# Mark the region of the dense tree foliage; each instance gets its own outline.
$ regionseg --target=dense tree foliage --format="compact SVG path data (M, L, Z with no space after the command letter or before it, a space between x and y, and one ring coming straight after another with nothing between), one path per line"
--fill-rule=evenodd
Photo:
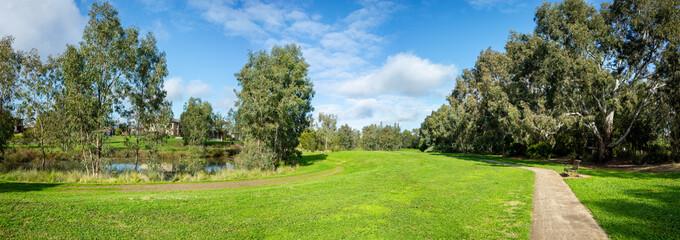
M337 133L337 116L333 114L329 114L319 113L318 119L319 121L319 129L316 131L323 144L324 151L330 151L329 144L331 148L338 148L334 144Z
M138 133L134 136L132 141L128 141L128 145L135 151L135 159L134 164L136 170L139 160L139 151L142 145L141 142L147 141L146 146L159 146L166 133L164 126L168 125L171 118L166 110L169 109L170 104L166 99L166 92L163 88L164 79L168 74L167 66L164 52L158 50L155 37L149 32L146 37L139 42L139 46L135 46L131 72L129 70L127 78L129 82L125 87L125 93L129 99L131 107L125 114L128 118L133 119Z
M14 101L18 94L17 92L21 67L21 55L13 49L12 45L14 40L11 36L3 36L0 42L0 161L4 156L6 145L13 135L14 127L16 119L11 115L14 108Z
M155 142L160 142L171 114L169 103L165 99L165 93L162 89L167 72L164 54L157 49L154 37L150 32L144 39L139 39L137 28L122 28L117 12L110 3L93 3L89 14L90 18L84 30L82 41L75 45L68 45L64 53L57 57L49 57L43 62L35 49L29 52L16 52L11 49L12 37L4 37L1 45L2 81L9 82L0 84L3 89L0 111L3 122L6 116L13 119L24 118L24 124L33 126L25 138L37 144L43 151L43 168L45 164L45 150L53 146L61 146L62 150L69 151L77 149L82 153L82 162L89 173L96 174L100 172L102 159L108 151L105 146L109 132L114 130L112 117L114 112L134 120L138 132L146 132L148 137L154 136ZM2 122L2 130L14 127ZM15 103L20 103L20 109L13 109ZM147 141L147 146L159 145ZM131 104L124 104L122 100L129 100ZM6 141L4 134L0 140ZM137 148L141 145L135 140Z
M181 134L185 145L200 146L204 145L206 140L210 137L211 131L214 123L212 107L209 103L198 98L191 97L184 106L184 111L181 115L180 120L180 124L182 128Z
M358 148L359 146L360 133L356 130L352 129L349 125L345 124L340 127L337 132L334 140L336 148L341 151L348 150L353 150Z
M299 137L309 126L310 113L312 112L311 100L314 94L311 81L307 76L308 65L303 58L300 48L294 45L288 45L284 47L274 46L270 53L263 51L249 53L249 60L236 77L242 90L237 93L238 99L237 103L240 128L244 138L244 150L241 154L242 163L247 167L267 168L274 169L281 163L293 163L299 153L295 148L299 145Z
M363 128L362 131L361 142L361 146L363 150L375 151L395 151L401 148L402 141L401 136L401 132L400 128L398 124L390 125L385 125L381 124L372 124Z
M678 1L617 1L603 4L599 10L580 0L567 0L560 3L546 3L536 10L536 30L531 34L512 33L506 45L506 54L488 49L482 52L473 68L465 70L449 98L449 103L430 115L422 124L421 129L425 144L441 150L486 153L507 153L539 143L549 143L554 153L581 155L594 151L592 155L599 162L610 161L617 146L626 145L620 152L630 151L631 146L668 145L657 139L666 139L675 132L669 124L675 116L672 94L667 96L664 102L664 94L673 92L676 65L680 32L680 5Z

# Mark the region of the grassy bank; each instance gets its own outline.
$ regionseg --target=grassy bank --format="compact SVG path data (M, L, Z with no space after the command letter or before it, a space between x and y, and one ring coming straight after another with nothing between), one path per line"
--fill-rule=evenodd
M564 179L579 199L593 214L595 219L602 226L612 239L680 239L680 185L680 173L665 173L665 174L588 169L582 168L579 172L590 176L590 178L572 179ZM567 166L546 161L509 159L490 156L463 155L455 154L454 156L473 159L481 157L520 165L545 168L561 172Z
M345 170L332 176L285 184L247 188L201 191L157 192L114 192L98 190L93 192L67 190L55 184L26 184L0 183L0 188L7 192L0 193L0 233L2 238L85 238L265 238L288 239L311 238L347 238L354 239L377 238L404 239L424 238L437 239L527 239L529 234L533 176L530 171L470 161L463 161L450 156L405 152L337 152L326 156L306 155L307 164L296 170L294 175L339 166Z

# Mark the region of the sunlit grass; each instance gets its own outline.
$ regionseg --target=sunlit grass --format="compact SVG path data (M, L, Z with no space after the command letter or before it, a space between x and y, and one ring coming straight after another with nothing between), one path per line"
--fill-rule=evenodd
M668 173L662 174L652 173L589 169L581 168L579 173L591 176L589 178L571 179L564 179L579 199L593 214L595 219L605 230L611 239L680 239L680 187L680 173ZM561 173L566 165L544 161L510 159L487 156L463 155L457 154L455 156L473 159L481 157L521 165L551 169Z
M454 157L408 152L338 152L327 155L307 155L305 164L289 174L294 175L341 167L345 171L329 176L285 184L247 188L201 191L151 192L67 191L57 185L0 183L0 188L7 193L0 193L0 238L46 238L50 237L73 238L233 238L318 239L339 238L360 239L373 238L396 239L527 239L529 234L533 176L530 171L484 163L460 160Z

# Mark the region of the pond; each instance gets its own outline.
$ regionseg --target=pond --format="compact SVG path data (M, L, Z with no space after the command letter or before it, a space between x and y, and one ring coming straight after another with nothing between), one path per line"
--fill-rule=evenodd
M203 169L205 172L210 173L216 172L225 169L234 169L234 165L227 162L209 161L204 164ZM111 163L105 167L105 171L110 172L119 172L134 171L134 163ZM160 163L160 169L165 172L175 172L179 169L183 169L187 166L181 164L173 163ZM149 169L149 164L141 164L137 166L137 171L143 171Z

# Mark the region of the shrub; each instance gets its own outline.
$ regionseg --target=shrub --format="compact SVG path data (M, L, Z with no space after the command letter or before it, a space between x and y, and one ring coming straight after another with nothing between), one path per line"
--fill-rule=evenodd
M516 142L512 142L510 145L510 147L507 154L509 156L524 156L526 155L527 147L522 143Z
M120 135L122 134L122 130L120 129L115 129L115 135L121 136Z
M545 142L540 142L540 143L529 146L526 152L528 158L537 159L543 159L551 157L552 147L549 143Z
M419 150L422 152L426 152L424 151L428 149L428 145L425 142L423 138L422 137L419 141Z

